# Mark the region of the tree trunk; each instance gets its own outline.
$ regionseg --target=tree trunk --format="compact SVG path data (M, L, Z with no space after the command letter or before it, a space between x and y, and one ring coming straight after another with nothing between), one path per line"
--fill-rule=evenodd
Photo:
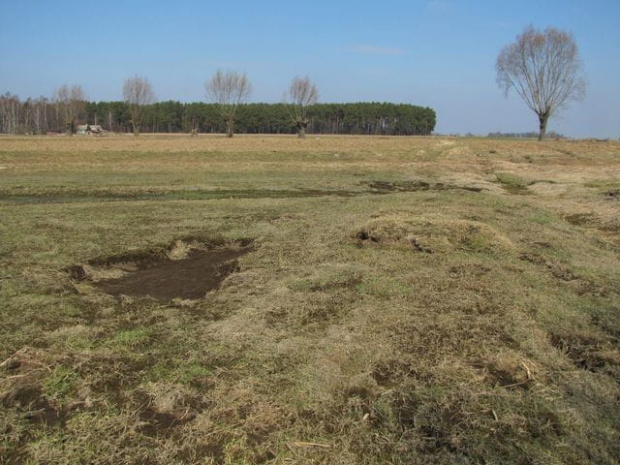
M227 136L228 138L232 138L234 134L234 122L232 118L231 118L227 120Z
M136 137L140 135L140 124L138 123L133 123L133 129L134 137Z
M298 121L297 124L297 130L298 138L305 138L306 134L306 129L307 125L308 125L306 121Z
M546 135L546 130L548 118L548 115L542 114L544 115L539 115L539 136L538 140L541 141L545 139Z

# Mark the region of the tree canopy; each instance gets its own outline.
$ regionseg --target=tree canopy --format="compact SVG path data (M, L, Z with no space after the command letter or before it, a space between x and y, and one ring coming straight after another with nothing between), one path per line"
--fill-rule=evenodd
M295 77L292 82L288 94L288 98L289 102L292 107L292 117L297 129L299 138L304 138L306 130L310 122L307 116L307 108L311 105L316 104L318 100L318 91L316 85L312 83L308 77L303 78Z
M208 96L217 107L221 115L226 121L228 137L233 137L234 131L234 123L236 111L238 106L246 101L251 91L251 85L246 74L242 74L232 71L225 72L218 70L210 80L205 83L205 88Z
M131 116L131 122L134 129L134 135L139 135L141 123L144 111L144 106L153 103L155 100L155 96L150 81L144 77L136 75L132 78L126 79L123 88L123 94L124 102L128 105Z
M542 32L529 25L515 42L506 46L501 50L496 63L497 81L507 96L510 89L514 89L526 104L539 117L539 140L544 139L548 120L570 101L581 99L585 93L585 80L583 79L577 44L571 34L551 27Z

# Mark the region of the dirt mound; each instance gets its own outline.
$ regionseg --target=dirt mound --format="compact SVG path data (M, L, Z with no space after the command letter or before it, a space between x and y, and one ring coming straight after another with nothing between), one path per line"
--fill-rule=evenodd
M380 215L366 223L353 234L359 245L369 244L403 246L417 252L432 254L450 252L456 250L463 250L487 252L505 251L513 249L513 244L507 237L490 225L481 222L462 219L454 219L437 215L429 215L413 216L406 214L391 214L389 215Z
M247 240L225 243L221 241L213 242L202 242L178 240L169 246L140 251L132 251L122 255L93 259L87 264L70 267L68 270L76 281L86 281L102 291L115 296L124 295L136 297L148 296L159 300L186 299L198 299L204 297L207 292L217 288L226 277L239 269L237 259L253 250L251 241Z

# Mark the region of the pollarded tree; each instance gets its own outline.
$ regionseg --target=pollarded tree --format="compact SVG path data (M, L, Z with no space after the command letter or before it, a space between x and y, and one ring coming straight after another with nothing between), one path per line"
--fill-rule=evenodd
M303 78L295 77L292 82L289 91L287 95L287 99L293 107L293 119L296 126L299 138L304 138L309 121L307 117L307 107L318 102L318 91L315 84L312 83L308 77Z
M131 120L134 136L139 136L141 123L144 112L144 106L155 102L155 97L149 80L145 77L136 75L132 78L125 79L123 87L123 97L126 104L128 105L131 116Z
M507 96L510 89L514 88L530 109L536 113L539 119L539 140L544 140L548 120L570 101L582 99L585 94L585 81L582 74L582 68L577 46L572 34L550 27L542 32L530 26L517 38L515 43L505 46L499 54L496 65L498 83Z
M84 112L86 97L80 85L74 85L70 87L67 85L63 85L59 88L55 90L54 97L54 101L59 111L65 130L68 135L72 135L75 131L75 123L77 118Z
M205 88L209 99L215 103L222 117L225 119L227 128L227 137L233 137L235 116L236 110L239 105L246 102L251 91L251 85L245 73L239 74L233 71L228 71L225 73L218 69L216 73L210 80L205 83Z

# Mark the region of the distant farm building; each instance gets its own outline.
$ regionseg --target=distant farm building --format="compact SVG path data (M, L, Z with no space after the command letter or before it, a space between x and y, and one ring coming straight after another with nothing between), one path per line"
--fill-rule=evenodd
M77 128L76 134L79 135L100 135L106 132L101 126L102 125L91 125L85 124L87 125L78 125Z

